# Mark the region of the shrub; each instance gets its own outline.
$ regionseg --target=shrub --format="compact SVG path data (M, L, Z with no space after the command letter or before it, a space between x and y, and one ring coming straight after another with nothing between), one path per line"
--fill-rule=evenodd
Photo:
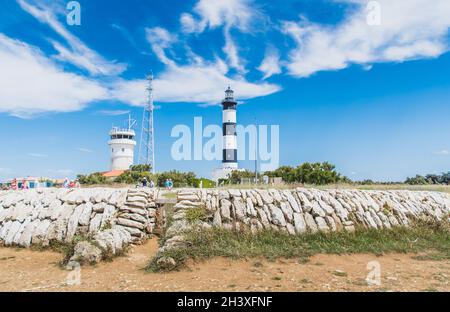
M108 183L108 181L106 177L105 177L100 173L92 173L94 174L86 175L78 175L78 177L77 177L80 183L80 184L85 185L106 184Z
M296 183L307 184L322 185L340 183L351 183L351 180L343 176L335 170L335 166L327 162L322 163L305 163L297 167L283 166L273 171L266 172L263 174L273 179L277 177L282 178L285 183ZM255 179L255 173L248 171L233 171L230 175L228 179L219 181L224 184L239 184L242 179Z
M216 187L216 183L213 181L205 178L201 178L199 179L194 179L193 182L193 186L197 188L200 188L201 181L202 183L202 188L212 188Z

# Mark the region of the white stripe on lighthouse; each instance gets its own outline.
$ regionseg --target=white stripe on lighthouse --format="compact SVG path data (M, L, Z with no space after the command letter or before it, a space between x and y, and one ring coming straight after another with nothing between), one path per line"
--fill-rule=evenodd
M227 150L236 150L237 148L237 137L233 135L228 135L223 137L223 148Z
M236 110L224 110L223 113L223 123L236 123L237 117Z

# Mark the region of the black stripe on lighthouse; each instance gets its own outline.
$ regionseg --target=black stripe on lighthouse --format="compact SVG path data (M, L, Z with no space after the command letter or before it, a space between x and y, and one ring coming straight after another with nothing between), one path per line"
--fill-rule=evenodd
M227 136L229 135L233 136L237 136L236 125L236 123L223 123L223 136Z
M222 163L224 168L238 169L237 160L237 148L236 115L237 103L234 99L234 94L233 90L229 87L225 92L226 96L222 103L223 107L223 159Z

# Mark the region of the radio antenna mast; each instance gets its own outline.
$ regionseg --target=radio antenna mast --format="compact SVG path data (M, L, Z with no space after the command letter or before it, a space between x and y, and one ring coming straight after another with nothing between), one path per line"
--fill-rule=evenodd
M153 72L147 78L147 102L143 114L142 124L140 145L139 152L139 164L151 165L151 171L154 175L155 171L155 162L154 139L154 113L153 82Z

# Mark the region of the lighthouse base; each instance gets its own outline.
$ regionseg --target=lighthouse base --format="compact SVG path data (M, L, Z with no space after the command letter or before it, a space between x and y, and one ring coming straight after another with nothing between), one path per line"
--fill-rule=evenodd
M212 173L212 180L218 184L220 179L228 179L233 171L244 171L243 169L233 168L217 168L219 169L215 169Z

